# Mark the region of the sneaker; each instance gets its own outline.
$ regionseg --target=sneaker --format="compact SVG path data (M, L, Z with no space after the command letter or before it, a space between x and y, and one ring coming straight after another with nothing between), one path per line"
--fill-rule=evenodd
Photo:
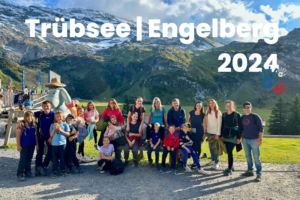
M24 176L32 178L36 176L30 172L28 172L24 174L26 175Z
M184 169L188 172L192 172L192 171L188 166L184 166Z
M252 171L248 170L246 172L242 173L242 176L254 176L254 173Z
M161 165L160 172L163 173L165 172L165 168L162 166Z
M193 169L197 168L197 166L194 162L194 164L192 164L191 169Z
M199 171L198 172L205 175L209 173L205 171L201 168L197 170Z
M40 167L37 168L37 169L42 176L46 176L46 174L45 169L40 166Z
M96 144L94 144L94 148L97 150L99 150L98 147L98 145Z
M52 177L52 179L55 179L57 176L57 172L55 172L57 171L53 172Z
M159 165L160 164L156 164L155 166L156 170L160 171L158 170L160 170Z
M79 173L79 170L78 170L74 168L73 168L69 171L73 174L75 174Z
M172 169L172 174L175 175L177 174L177 171L174 169Z
M138 166L138 161L136 160L134 160L134 165L133 166L137 168Z
M62 170L61 172L62 176L67 177L65 176L69 176L68 175L65 170Z
M261 182L261 175L258 174L255 180L257 182Z
M105 170L100 170L100 173L103 173L101 174L105 173Z
M23 174L19 174L18 176L17 174L17 180L20 181L25 181L25 176L24 178Z
M235 171L235 168L233 166L231 170L234 171Z
M227 176L232 175L232 170L230 170L229 168L227 169L223 172L224 176Z
M79 174L82 174L84 172L82 168L80 167L77 168Z
M77 154L77 156L76 156L78 160L81 160L82 157L81 154Z
M214 164L211 168L211 169L218 170L219 168L219 164Z
M128 160L124 162L123 166L124 168L129 164Z
M207 154L205 153L204 153L201 158L207 158Z
M211 161L207 163L206 166L212 166L216 163L213 161Z
M80 161L83 162L88 162L88 160L84 157L82 157Z

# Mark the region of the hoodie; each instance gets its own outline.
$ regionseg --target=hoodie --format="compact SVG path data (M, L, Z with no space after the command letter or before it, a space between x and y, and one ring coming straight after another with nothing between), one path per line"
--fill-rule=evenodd
M182 130L181 129L179 134L180 140L180 147L185 146L191 146L193 145L192 136L189 132L186 133ZM186 138L187 135L190 139L188 141Z
M179 147L180 140L178 131L176 134L175 131L172 135L170 132L166 133L169 135L167 136L166 134L164 138L164 142L163 142L165 147L171 146L169 147L173 146L174 150L175 149ZM175 135L177 135L176 139L175 136Z
M172 106L168 112L167 117L167 121L168 125L172 125L171 124L175 125L175 127L181 127L182 124L186 123L186 117L185 110L181 108L181 107L180 105L178 111L175 111L173 107Z

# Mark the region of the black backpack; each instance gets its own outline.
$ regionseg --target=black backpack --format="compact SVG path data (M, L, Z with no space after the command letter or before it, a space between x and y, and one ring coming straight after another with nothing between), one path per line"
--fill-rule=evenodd
M121 159L115 159L113 162L113 166L111 170L110 169L110 174L113 175L117 175L123 173L124 171L123 163Z

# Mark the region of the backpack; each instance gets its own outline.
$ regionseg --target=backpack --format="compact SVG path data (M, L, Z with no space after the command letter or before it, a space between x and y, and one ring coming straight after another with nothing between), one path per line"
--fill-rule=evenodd
M117 146L122 146L126 144L127 142L126 138L123 132L121 130L119 131L115 131L114 135L113 135L115 139L113 140Z
M234 111L234 118L236 126L238 126L240 128L238 125L238 112ZM234 135L231 134L231 130L230 128L229 133L228 135L224 135L224 138L231 139L229 138L234 138ZM222 121L225 119L227 112L223 112L225 113L222 113ZM226 128L224 125L223 132L225 128Z
M132 113L133 113L136 107L135 103L132 108L131 114ZM139 111L140 109L140 113L142 113L142 107L141 105Z
M255 113L251 113L252 115L253 121L254 119L254 124L256 125L258 132L259 130L259 128L257 123L256 118L255 116L259 116L258 117L260 116ZM241 121L243 121L243 117L245 116L244 114L241 118Z
M112 168L110 171L110 174L113 175L117 175L123 173L124 171L123 163L121 159L116 159L113 161Z
M109 117L108 116L104 116L103 118L96 123L97 131L104 131L108 125Z
M176 134L174 135L175 137L175 142L177 140L178 132L177 131L173 134ZM168 132L165 134L168 140L169 140L169 133Z

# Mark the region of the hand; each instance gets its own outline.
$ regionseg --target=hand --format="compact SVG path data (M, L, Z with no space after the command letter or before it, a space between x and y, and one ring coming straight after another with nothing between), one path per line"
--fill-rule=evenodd
M178 127L174 128L178 131L180 130L180 127Z
M127 133L128 132L130 131L129 126L126 127L126 128Z
M237 139L236 144L240 144L241 143L240 139Z
M4 104L2 104L1 106L3 109L4 105Z
M186 135L185 139L186 138L188 140L190 140L190 138Z
M153 150L155 150L157 146L153 146Z
M131 137L134 135L131 133L129 133L128 136Z
M128 142L128 143L131 149L133 147L132 142Z
M36 150L39 150L39 145L36 145Z
M262 143L263 142L259 139L258 138L256 143L259 147Z
M277 70L277 67L271 75L271 68L270 66L267 73L264 71L266 71L264 67L262 68L263 74L264 75L263 77L261 72L259 72L259 74L262 79L262 85L264 89L268 89L273 87L273 83L274 84L279 80L277 79L273 82L271 81L273 81L273 77Z
M51 146L52 142L52 140L51 136L48 140L48 142Z
M215 140L218 140L219 138L219 136L217 134L215 137Z
M221 137L221 138L224 143L224 137Z
M155 147L153 146L155 145L151 144L151 148Z
M283 87L284 83L282 83L282 85L280 81L278 84L273 90L276 94L282 94L280 95L284 94L280 91L286 91L289 89L282 89L286 87L286 85L284 86Z
M174 148L172 146L171 151L174 151Z
M18 146L17 147L17 151L21 152L22 148L20 145Z
M71 137L69 137L69 138L70 143L73 139L73 136Z
M112 155L110 158L110 160L114 160L115 159Z
M187 147L186 149L187 153L191 153L191 152Z
M168 145L167 150L170 151L170 147Z
M203 136L203 141L204 141L207 135L205 133Z

